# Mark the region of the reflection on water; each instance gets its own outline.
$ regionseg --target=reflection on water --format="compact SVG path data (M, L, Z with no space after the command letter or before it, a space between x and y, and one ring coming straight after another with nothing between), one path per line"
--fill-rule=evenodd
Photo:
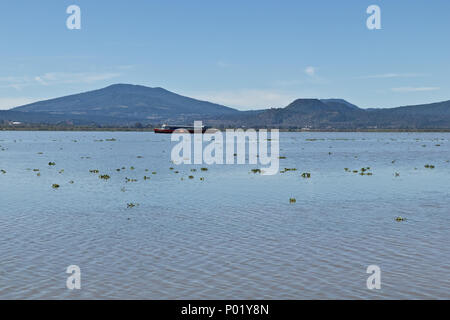
M174 166L170 161L171 137L152 133L84 132L0 132L0 187L0 298L51 298L237 299L416 298L450 298L450 217L449 213L450 133L280 133L281 173L272 177L251 173L252 165L226 165L208 166L208 171L201 171L199 166ZM366 287L366 267L373 264L380 266L382 271L382 289L369 291ZM82 289L77 291L66 290L66 267L73 264L81 267ZM372 175L360 175L361 168L368 168ZM408 220L400 222L394 220L399 216ZM310 178L301 177L302 173L310 173ZM109 179L100 179L98 175L108 175Z

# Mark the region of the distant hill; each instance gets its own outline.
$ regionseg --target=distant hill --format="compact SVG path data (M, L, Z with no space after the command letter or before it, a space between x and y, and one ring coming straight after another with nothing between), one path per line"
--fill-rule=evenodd
M429 104L383 109L363 109L343 99L297 99L285 107L251 111L240 111L218 104L202 101L179 95L161 88L151 88L137 85L117 84L102 89L39 102L33 103L6 111L0 111L0 123L14 121L35 124L58 124L127 126L139 123L143 125L157 125L163 123L191 124L195 120L203 120L206 125L218 127L253 127L282 128L293 129L304 128L328 130L387 129L450 129L450 101Z
M181 121L196 117L213 116L236 113L237 110L224 106L179 95L161 88L152 88L138 85L120 84L115 84L102 89L29 104L12 109L12 111L39 113L44 113L68 120L77 119L95 119L100 117L120 119L124 121L141 121L145 122L169 119L176 119Z

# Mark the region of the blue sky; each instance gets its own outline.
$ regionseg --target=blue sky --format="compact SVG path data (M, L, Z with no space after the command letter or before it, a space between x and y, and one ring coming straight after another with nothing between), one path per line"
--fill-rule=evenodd
M96 89L115 83L130 83L164 88L185 95L244 109L283 107L296 98L343 98L362 107L387 107L450 100L450 0L423 1L337 0L221 1L209 0L175 1L136 0L132 1L80 0L2 0L0 6L0 110L34 101ZM66 25L66 8L73 3L81 7L81 30L67 30ZM370 30L366 27L367 7L373 4L380 6L382 30Z

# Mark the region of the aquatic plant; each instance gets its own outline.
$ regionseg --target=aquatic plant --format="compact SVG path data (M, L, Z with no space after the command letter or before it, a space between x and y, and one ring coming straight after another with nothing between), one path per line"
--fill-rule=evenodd
M436 167L433 165L426 164L424 167L426 168L433 169Z
M284 156L279 156L279 159L286 159L286 157Z
M71 184L74 184L74 181L72 180L68 182Z
M2 174L6 174L7 172L5 170L1 169L0 171Z
M297 171L297 168L284 168L284 171Z
M255 169L251 169L251 172L255 174L259 174L258 173L260 174L261 173L261 169L257 168Z
M311 173L308 172L304 172L304 174L303 172L301 176L304 178L310 178L311 177Z
M53 184L52 187L53 189L57 189L61 186L58 184Z
M150 177L146 176L144 176L144 180L150 180Z
M99 170L95 169L93 170L89 170L90 173L98 174L99 172Z
M192 172L196 172L198 170L194 169L189 170Z
M105 139L106 141L113 142L117 140L114 138L110 138L112 139Z
M102 175L100 175L99 178L105 180L109 180L110 178L110 176L106 174Z
M289 201L291 204L294 203L296 203L296 199L294 198L290 198Z
M137 182L137 179L129 178L126 177L125 179L126 183L131 182Z
M204 181L204 177L200 177L200 181Z
M57 164L54 162L49 162L48 165L50 166L54 166Z
M395 218L395 221L399 222L403 222L408 220L407 219L403 217L399 216Z
M158 173L155 171L153 171L152 174L155 175Z
M200 171L208 171L208 168L204 167L200 169L202 170Z
M134 170L135 169L133 165L132 167L131 165L130 170Z
M127 208L132 208L137 206L139 204L132 203L128 203L127 206Z
M191 179L194 179L194 176L191 175L187 178Z

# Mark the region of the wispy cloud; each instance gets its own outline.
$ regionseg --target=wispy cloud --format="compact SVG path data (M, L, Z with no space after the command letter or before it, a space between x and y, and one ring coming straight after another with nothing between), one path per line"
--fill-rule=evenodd
M411 92L418 92L433 91L440 90L440 87L399 87L395 88L390 89L394 92L404 93Z
M427 74L415 73L385 73L383 74L369 75L357 77L357 79L380 79L399 78L407 78L422 77L427 76Z
M316 68L312 66L307 66L309 67L306 67L304 71L308 76L313 77L316 75Z
M198 93L191 93L187 95L197 99L204 100L244 110L265 108L274 107L284 107L297 98L295 95L287 93L272 90L252 89L245 89L243 90L235 90L221 91Z
M15 107L31 103L38 101L43 99L32 99L24 97L17 97L13 98L0 98L0 110L6 110Z
M39 85L48 86L58 84L92 83L99 81L109 80L120 76L122 74L115 72L104 73L84 72L71 73L63 72L49 72L40 75L32 76L27 75L25 76L18 76L0 77L0 88L13 88L17 90L34 85Z

